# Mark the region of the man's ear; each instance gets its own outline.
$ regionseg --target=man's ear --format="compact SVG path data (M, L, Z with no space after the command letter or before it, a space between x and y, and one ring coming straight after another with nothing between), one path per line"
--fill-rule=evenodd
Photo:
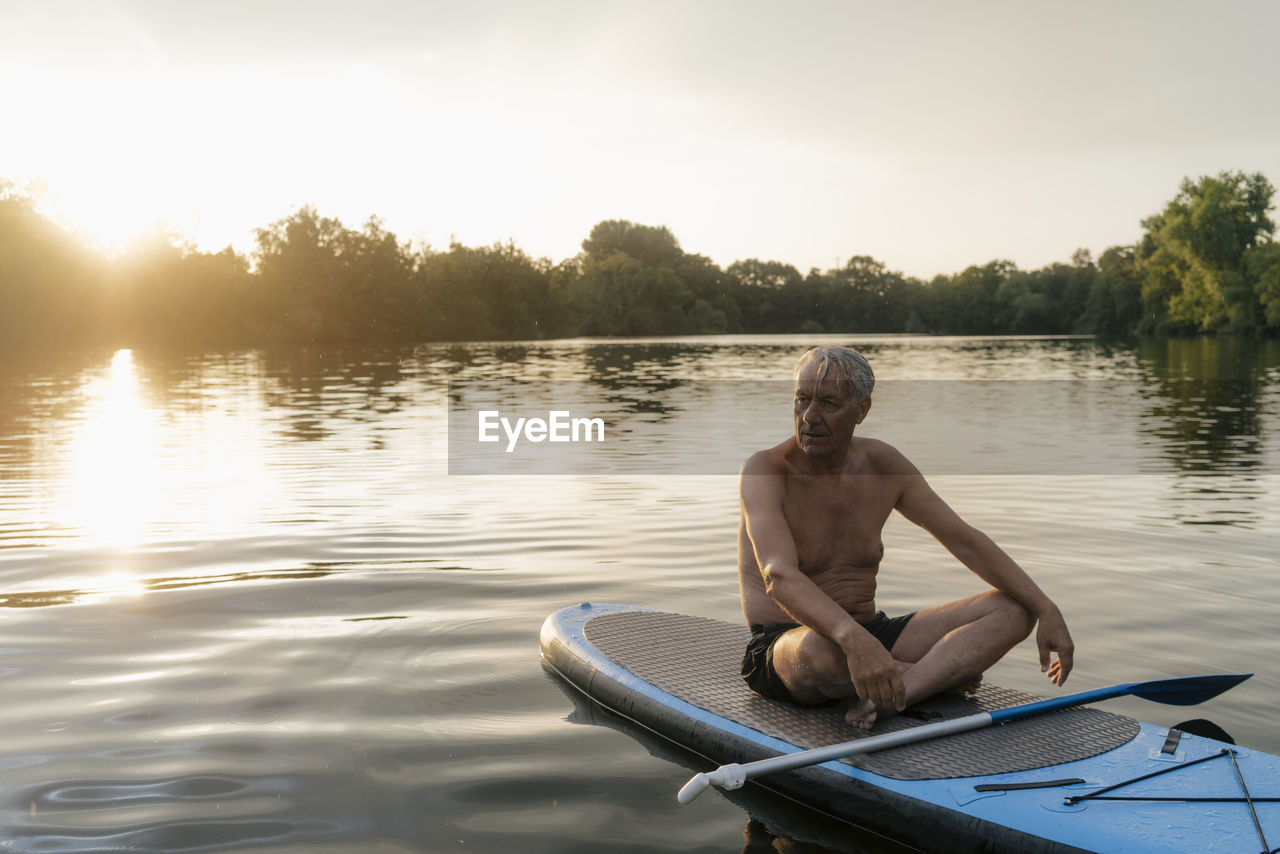
M859 403L860 412L856 420L856 424L861 424L866 417L872 405L872 401L870 397L866 397Z

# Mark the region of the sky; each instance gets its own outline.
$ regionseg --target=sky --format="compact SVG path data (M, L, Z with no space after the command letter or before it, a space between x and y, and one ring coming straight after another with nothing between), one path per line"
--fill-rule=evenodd
M513 241L525 252L557 262L577 254L592 225L609 218L670 227L684 249L725 265L749 257L829 270L860 254L922 279L1002 258L1028 270L1140 239L1142 219L1163 209L1184 178L1240 169L1280 183L1280 65L1274 45L1280 6L1270 0L1127 2L821 2L426 0L172 2L168 0L0 0L0 177L40 195L44 208L106 247L124 246L132 235L162 226L201 250L253 251L254 232L308 204L354 228L376 215L398 237L438 249Z

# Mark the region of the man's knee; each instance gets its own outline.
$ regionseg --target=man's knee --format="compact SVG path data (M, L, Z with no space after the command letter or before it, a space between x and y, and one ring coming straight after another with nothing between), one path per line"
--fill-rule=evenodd
M992 594L996 611L999 615L1003 624L1008 630L1012 644L1017 644L1029 636L1036 624L1035 616L1026 608L1011 597L1001 591Z
M802 702L815 702L837 695L842 686L849 686L848 663L840 647L827 639L810 631L806 631L797 639L785 638L780 644L786 643L786 650L775 649L775 664L789 689Z

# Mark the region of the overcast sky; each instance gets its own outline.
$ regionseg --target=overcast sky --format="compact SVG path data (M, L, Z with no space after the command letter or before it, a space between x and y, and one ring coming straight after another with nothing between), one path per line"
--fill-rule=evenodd
M860 253L922 278L1005 257L1027 270L1139 239L1141 219L1163 208L1183 177L1244 169L1280 183L1280 4L1272 2L786 2L426 2L419 0L340 2L113 0L0 3L1 176L21 185L37 180L66 220L115 242L159 219L204 249L252 249L254 231L308 203L354 227L376 214L397 235L442 248L511 240L531 254L558 261L575 254L594 223L611 217L670 227L685 248L724 264L752 257L826 269Z

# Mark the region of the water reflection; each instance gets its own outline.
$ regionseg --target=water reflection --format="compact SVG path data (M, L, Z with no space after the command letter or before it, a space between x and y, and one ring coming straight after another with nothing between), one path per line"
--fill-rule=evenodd
M1149 411L1143 428L1178 471L1197 473L1256 468L1263 463L1267 444L1264 440L1263 399L1272 392L1269 377L1280 363L1280 346L1277 342L1230 339L1173 340L1141 343L1136 354L1148 388Z
M1262 513L1253 503L1268 495L1268 488L1260 478L1277 473L1280 455L1271 419L1276 399L1275 380L1280 363L1280 341L1224 338L1140 342L1134 354L1145 385L1142 395L1147 407L1138 428L1150 446L1177 476L1165 495L1169 518L1180 525L1256 527L1262 522Z
M744 843L741 854L841 854L834 849L813 843L798 841L774 834L764 823L754 818L749 818L743 830Z
M381 559L346 561L311 561L303 567L260 569L194 575L145 578L126 572L113 572L99 576L90 584L77 588L0 594L0 608L37 608L72 604L88 600L101 600L117 597L138 598L148 593L257 582L320 579L344 573L360 573L375 570L391 570L481 573L495 570L452 565L438 559L424 558L420 559ZM375 616L350 621L403 619L399 616Z
M1262 465L1264 449L1259 397L1263 389L1255 380L1201 380L1165 379L1160 382L1160 393L1152 397L1144 431L1158 444L1162 453L1178 471L1201 473L1221 472L1233 469L1253 469Z
M247 352L181 357L123 351L93 366L84 355L27 370L9 364L0 409L0 506L0 546L11 548L75 536L126 545L197 530L222 532L274 522L329 518L336 508L362 514L368 489L414 490L405 473L434 477L450 444L442 402L451 410L468 403L450 381L489 390L497 403L563 409L566 397L586 415L605 417L609 433L633 444L593 449L591 473L733 473L748 452L775 442L790 431L786 374L804 344L786 339L692 341L581 341ZM1280 400L1280 345L1272 341L1211 340L1147 342L1131 350L1084 340L920 339L853 341L872 356L883 382L867 430L898 445L930 474L1171 473L1181 475L1270 475L1280 470L1271 412ZM1195 489L1169 490L1170 519L1196 519ZM1256 524L1257 515L1215 514L1216 524ZM1237 495L1247 503L1266 490L1243 483ZM1055 451L1048 441L1061 433L1068 441ZM988 384L1005 394L974 396ZM556 462L556 473L582 470ZM663 453L678 463L662 468Z
M602 345L587 346L583 352L583 364L589 385L606 391L601 397L618 412L631 415L652 414L660 421L673 417L683 409L666 393L686 385L692 366L698 363L696 347L666 344L635 344L625 347Z
M1261 380L1274 379L1280 366L1280 341L1272 339L1223 338L1166 339L1143 339L1135 346L1139 363L1151 376L1164 380Z
M106 375L89 379L82 388L83 414L71 444L68 477L54 515L61 524L75 526L124 546L137 543L148 519L155 518L164 494L164 473L151 451L158 420L156 408L142 389L132 351L126 349L115 352Z
M356 351L268 351L260 355L259 373L266 381L263 385L263 403L281 422L281 431L286 438L306 442L322 441L336 434L347 424L365 425L374 428L384 419L414 404L414 390L406 385L410 377L402 352L363 349Z
M1171 483L1166 499L1170 507L1169 518L1178 525L1256 529L1263 524L1263 510L1254 504L1269 497L1270 491L1265 481L1259 478L1216 474L1182 475Z
M259 570L186 577L167 577L144 579L118 573L104 576L91 586L73 589L22 592L0 595L0 608L35 608L73 604L81 601L123 595L135 598L149 592L258 581L289 580L304 578L322 578L335 573L335 569L309 567L305 569L285 570Z

